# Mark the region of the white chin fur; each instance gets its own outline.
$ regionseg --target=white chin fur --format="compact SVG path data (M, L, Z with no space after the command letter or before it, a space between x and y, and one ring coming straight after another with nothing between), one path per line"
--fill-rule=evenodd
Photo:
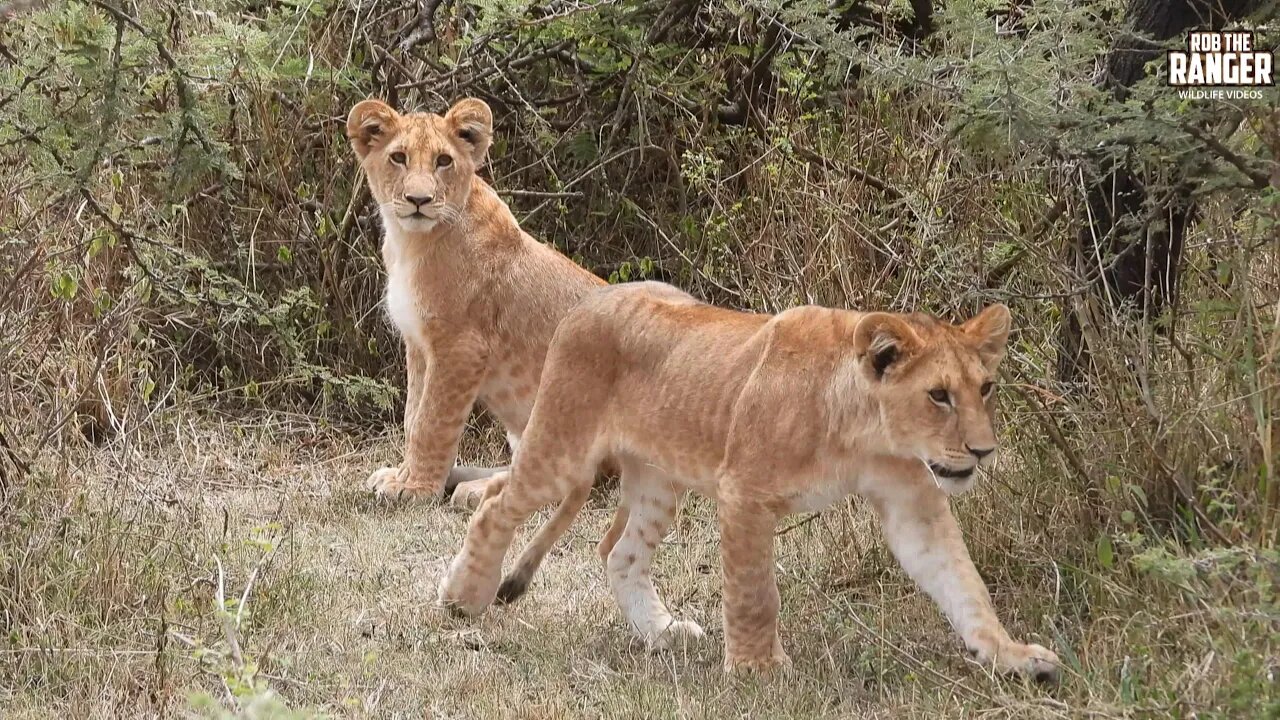
M429 232L435 228L438 223L438 220L427 218L396 218L395 221L404 233L424 233Z
M947 494L953 496L962 494L970 490L974 485L977 478L976 471L964 480L958 480L945 478L941 478L940 487Z

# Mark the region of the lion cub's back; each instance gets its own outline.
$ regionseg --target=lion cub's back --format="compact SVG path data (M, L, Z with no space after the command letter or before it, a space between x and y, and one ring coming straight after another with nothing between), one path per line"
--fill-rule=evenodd
M623 453L669 469L697 489L706 489L721 458L735 403L765 346L763 329L771 316L747 314L710 306L669 285L652 282L611 286L591 294L570 312L552 340L535 415L548 411L559 426L571 426L571 417L590 417L612 453ZM556 401L548 401L544 410L543 392L555 393Z
M770 316L740 312L712 306L673 286L655 280L611 286L592 292L572 310L560 328L564 333L573 335L580 348L584 345L609 352L613 360L632 367L654 367L673 364L687 370L711 357L716 365L722 365L728 356L736 354L768 320Z
M738 312L709 305L674 287L656 281L612 286L594 292L575 307L558 329L549 354L548 365L559 364L570 376L609 386L611 401L669 411L677 408L690 412L717 415L727 410L765 347L762 331L771 316Z

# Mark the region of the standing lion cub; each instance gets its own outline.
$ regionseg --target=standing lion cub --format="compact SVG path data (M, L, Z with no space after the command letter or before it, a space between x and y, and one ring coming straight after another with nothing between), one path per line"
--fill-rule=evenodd
M530 415L547 348L558 322L581 297L606 283L522 231L508 207L477 174L492 140L492 116L488 105L477 99L460 100L443 116L426 113L399 114L388 105L373 99L358 103L349 114L346 131L380 209L385 235L382 252L388 276L386 310L405 341L407 362L404 462L397 468L383 468L371 474L367 485L381 497L436 497L455 485L454 503L465 504L479 497L497 469L454 467L460 438L475 401L480 401L502 424L514 449ZM586 492L574 498L579 510Z
M822 509L854 492L867 498L879 516L890 547L906 571L936 601L976 658L999 669L1053 681L1059 660L1049 649L1012 640L994 613L987 589L971 561L946 497L970 488L978 465L990 462L997 447L992 418L995 372L1005 352L1011 317L1003 305L992 306L959 327L925 316L801 307L770 317L710 307L665 284L639 283L607 289L584 299L563 321L548 352L538 399L511 470L491 483L460 550L439 587L440 602L465 614L479 614L498 594L503 559L516 529L536 508L590 485L598 458L612 455L622 467L622 502L613 526L599 545L612 591L627 621L652 647L703 635L696 623L673 620L651 581L651 559L689 488L717 500L721 538L726 669L762 669L790 663L777 634L779 595L774 573L774 532L781 516ZM526 583L532 572L523 558L516 574ZM507 580L504 600L514 599Z

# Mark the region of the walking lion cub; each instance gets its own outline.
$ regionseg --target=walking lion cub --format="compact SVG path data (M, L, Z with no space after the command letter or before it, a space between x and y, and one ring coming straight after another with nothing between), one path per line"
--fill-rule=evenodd
M997 445L992 420L995 372L1005 352L1011 317L1007 308L996 304L958 327L926 316L799 307L774 316L741 313L705 305L679 290L659 283L635 283L594 292L568 313L552 339L533 412L510 471L491 482L438 592L442 604L464 614L477 615L498 596L502 562L517 527L539 508L589 487L600 458L615 457L622 469L621 508L599 548L612 590L628 623L653 647L703 635L696 623L673 620L651 581L651 560L687 489L712 497L718 505L724 585L725 669L763 670L790 662L777 633L779 598L773 556L775 526L785 514L822 509L854 492L868 499L880 518L889 546L910 576L937 602L974 656L998 669L1049 681L1057 679L1059 658L1044 647L1014 642L995 615L987 589L971 561L946 497L971 488L977 467L990 462ZM517 597L543 553L527 551L516 574L523 582L503 584L504 600Z

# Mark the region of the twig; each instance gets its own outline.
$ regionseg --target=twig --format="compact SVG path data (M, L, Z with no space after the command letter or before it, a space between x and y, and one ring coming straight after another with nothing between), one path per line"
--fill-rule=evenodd
M515 197L542 198L556 199L557 198L581 198L585 194L579 191L557 192L507 189L496 189L497 194Z
M122 44L125 27L125 22L117 17L114 43L111 58L112 58L111 71L107 85L103 92L104 108L96 142L90 158L77 174L77 182L80 187L87 187L90 177L101 160L110 135L114 131L119 115L119 83L122 60Z
M233 617L227 609L225 595L225 575L223 566L219 557L215 555L215 562L217 566L217 574L218 578L216 592L216 600L218 604L218 612L221 617L225 636L233 662L238 670L244 667L243 655L238 639L237 628L239 620L239 614Z
M244 609L247 605L248 599L251 591L260 571L274 554L274 547L271 550L263 555L255 566L250 575L240 599L235 618L235 624L238 630L241 624Z
M886 181L870 173L860 169L824 158L809 148L797 146L795 150L800 157L808 162L830 170L834 170L848 174L887 195L893 200L898 201L905 199L905 193L892 186Z
M661 228L647 213L637 207L635 211L638 217L644 221L687 263L688 267L693 268L697 275L722 291L742 302L743 294L724 285L704 271L699 263L695 263Z
M1000 285L1013 270L1023 261L1030 251L1031 245L1038 238L1048 232L1064 213L1067 207L1067 201L1064 196L1054 204L1028 233L1024 233L1025 244L1021 247L1008 258L990 270L984 281L984 288L992 289Z
M1057 424L1052 418L1048 409L1041 404L1038 399L1033 400L1031 394L1026 392L1018 383L1007 384L1028 404L1037 409L1033 414L1041 425L1055 447L1060 451L1070 467L1080 480L1081 488L1086 490L1094 486L1089 475L1077 453L1070 447Z
M4 433L3 429L0 429L0 450L3 450L3 457L8 459L9 463L16 468L18 477L25 476L29 471L30 467L28 463L19 456ZM0 493L9 486L9 477L6 471L3 463L0 463Z
M17 297L17 289L22 278L26 277L31 272L38 262L45 258L45 248L39 244L35 244L29 257L16 271L9 281L8 285L3 294L0 294L0 309L8 309L12 303L10 299Z
M1259 190L1264 189L1270 185L1270 177L1262 170L1254 166L1245 158L1228 148L1218 139L1189 123L1183 122L1178 126L1204 144L1236 168L1252 181L1254 188Z
M126 23L152 42L159 56L169 69L178 93L178 101L182 118L182 131L175 146L175 158L181 155L188 134L194 135L206 152L212 148L211 144L195 120L196 106L196 97L185 73L165 44L158 38L153 36L147 28L137 19L120 9L100 0L92 0L88 3L106 12L118 20Z
M817 518L821 514L815 512L803 519L794 523L780 531L775 532L775 537L780 537L810 523Z

